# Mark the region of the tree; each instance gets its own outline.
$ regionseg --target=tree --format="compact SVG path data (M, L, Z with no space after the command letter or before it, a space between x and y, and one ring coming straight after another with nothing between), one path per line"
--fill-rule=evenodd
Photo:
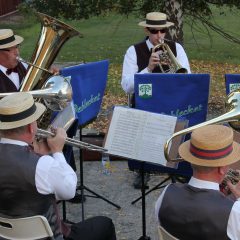
M212 6L222 8L221 14L224 16L224 7L227 7L233 10L236 9L240 9L240 0L161 0L87 0L50 0L52 1L44 0L25 0L23 3L39 11L50 15L54 17L63 17L69 19L77 19L86 18L110 12L115 12L127 15L131 13L137 14L138 16L145 17L147 12L156 11L161 11L166 13L169 17L170 21L174 22L175 26L170 30L170 37L174 40L178 40L178 42L183 43L184 38L183 33L183 24L190 24L192 28L197 28L197 20L203 25L206 30L212 29L230 41L240 44L240 40L232 34L228 33L215 23L213 23L213 19Z

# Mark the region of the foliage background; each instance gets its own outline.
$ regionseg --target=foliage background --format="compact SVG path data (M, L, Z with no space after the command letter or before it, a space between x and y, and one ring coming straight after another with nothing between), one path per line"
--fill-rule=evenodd
M123 59L126 49L132 44L142 40L144 37L143 29L137 26L138 22L143 20L135 15L122 15L111 13L106 13L108 14L92 17L88 19L73 20L59 19L81 31L84 36L83 38L74 37L66 42L60 51L56 59L55 63L61 65L67 64L69 65L81 62L88 62L109 59L110 65L108 80L108 84L103 104L103 112L109 110L115 104L127 104L127 96L122 90L120 85L122 64ZM239 73L240 69L239 60L240 45L228 41L224 38L212 31L208 31L199 23L199 28L194 28L186 22L184 29L185 40L184 45L190 61L191 69L193 73L210 73L211 77L211 88L209 102L209 112L215 112L216 116L224 111L225 91L224 77L225 73ZM21 14L16 16L10 16L6 20L1 19L0 24L0 28L11 28L18 34L24 37L24 42L21 47L21 56L26 59L30 60L34 48L35 48L41 27L39 20L27 9L22 9ZM239 22L240 18L240 11L236 9L229 10L225 9L223 14L221 10L213 6L213 15L215 23L220 25L228 31L240 36ZM103 123L102 130L106 125Z

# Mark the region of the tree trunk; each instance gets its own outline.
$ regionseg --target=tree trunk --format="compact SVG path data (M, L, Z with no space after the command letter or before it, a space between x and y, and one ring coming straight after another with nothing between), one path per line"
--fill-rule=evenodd
M169 19L168 20L174 23L174 27L171 27L169 33L170 40L171 39L178 42L183 45L183 5L182 0L168 0L170 1L165 1L165 11L168 16Z

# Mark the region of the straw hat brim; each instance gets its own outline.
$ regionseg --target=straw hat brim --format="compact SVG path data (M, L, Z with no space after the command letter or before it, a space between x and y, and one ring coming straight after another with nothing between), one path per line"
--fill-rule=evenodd
M12 47L17 45L23 42L24 38L20 37L22 36L14 35L15 39L15 40L11 42L6 44L0 45L0 49L3 49Z
M174 25L174 23L170 22L166 22L166 24L160 25L154 25L146 24L146 21L143 21L141 22L137 25L144 27L160 28L167 28Z
M226 166L236 162L240 160L240 148L238 143L237 142L233 142L233 150L228 156L221 158L217 160L213 160L205 159L198 158L191 154L190 150L189 152L190 146L190 140L188 140L180 145L179 150L179 155L186 161L196 165L210 167L215 167Z
M35 103L36 107L36 111L30 116L24 119L18 121L8 122L0 122L0 130L4 130L11 129L27 125L37 120L44 112L46 108L43 104L39 103Z

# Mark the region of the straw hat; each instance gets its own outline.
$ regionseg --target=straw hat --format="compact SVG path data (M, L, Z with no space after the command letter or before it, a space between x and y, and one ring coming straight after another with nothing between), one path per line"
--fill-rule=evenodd
M146 20L141 22L138 24L139 26L148 27L163 28L167 28L174 25L174 23L170 22L167 21L167 15L163 13L159 12L151 12L147 14L146 15Z
M179 153L182 158L187 161L196 165L213 167L217 167L229 165L240 160L240 145L236 142L233 141L233 130L229 127L221 125L208 125L194 130L189 141L182 143L179 148Z
M15 35L14 34L12 30L10 29L0 29L0 49L10 48L11 47L15 46L19 44L24 40L21 36Z
M35 121L42 115L45 110L46 109L44 105L40 103L35 103L33 98L31 94L26 92L17 92L5 97L0 100L0 129L2 130L11 129L27 125Z

